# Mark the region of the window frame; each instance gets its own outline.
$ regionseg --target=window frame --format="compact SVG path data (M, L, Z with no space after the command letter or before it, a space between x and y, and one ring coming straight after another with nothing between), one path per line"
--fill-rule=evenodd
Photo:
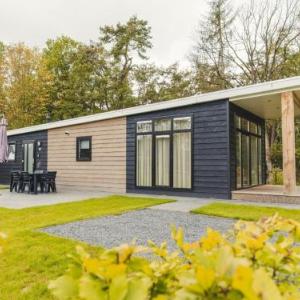
M249 161L249 170L248 175L249 181L249 185L245 186L243 183L243 170L242 172L243 164L243 160L242 149L241 152L240 162L241 164L241 185L239 188L237 185L237 177L235 181L235 189L240 190L257 186L261 185L264 180L262 171L263 167L263 163L262 156L263 158L262 146L260 150L258 144L262 145L263 141L263 123L258 120L248 117L243 114L238 112L234 112L234 125L235 139L238 133L242 134L241 135L241 142L240 147L242 147L242 140L243 136L247 136L249 139L249 143L248 147L250 152ZM251 137L256 137L257 141L257 174L258 182L256 185L252 185L252 166L251 151L252 147L251 142ZM248 122L248 130L245 130L242 125L242 118ZM257 127L256 133L251 132L251 123L254 123ZM236 125L236 118L241 118L239 123L240 125L239 129ZM235 168L237 168L237 159L235 156ZM235 140L235 154L236 152L236 138ZM236 176L237 176L237 170L235 170ZM259 171L259 170L261 170L261 175Z
M81 137L76 137L76 161L83 162L87 162L92 161L92 136L79 136ZM90 154L88 158L84 158L80 157L80 151L79 147L81 142L87 140L89 141L90 149Z
M170 115L171 116L166 115L157 117L150 117L135 121L135 173L134 180L136 189L159 190L189 192L193 190L194 186L194 148L194 122L193 113L188 113L190 114ZM190 188L178 188L174 187L173 182L173 133L179 133L182 132L191 132L191 183ZM137 185L137 167L136 163L137 147L137 135L152 135L152 186L141 186ZM164 186L156 185L156 153L156 137L161 135L170 135L170 153L169 182L169 186ZM191 125L190 129L174 129L174 119L181 118L187 118L187 117L191 118ZM171 119L171 129L163 131L155 131L155 121L164 120L167 119ZM148 132L137 132L137 122L145 122L150 120L152 123L152 130Z
M12 142L8 142L8 148L10 145L14 145L15 147L15 152L14 155L15 153L14 159L9 159L8 157L8 162L16 162L17 147L17 145L16 141L10 141ZM8 155L9 157L9 152Z

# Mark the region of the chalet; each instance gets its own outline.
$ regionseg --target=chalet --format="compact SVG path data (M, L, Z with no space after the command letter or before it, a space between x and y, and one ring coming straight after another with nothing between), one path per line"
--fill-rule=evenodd
M43 124L8 131L10 155L9 162L0 166L0 183L9 183L10 171L21 170L32 172L36 170L57 170L57 185L74 189L89 189L117 193L132 193L178 195L206 198L229 199L265 198L264 192L256 187L265 187L266 181L265 120L282 118L283 150L283 163L284 185L280 193L280 197L300 199L296 187L294 117L300 115L300 76L285 79L203 94L167 101Z

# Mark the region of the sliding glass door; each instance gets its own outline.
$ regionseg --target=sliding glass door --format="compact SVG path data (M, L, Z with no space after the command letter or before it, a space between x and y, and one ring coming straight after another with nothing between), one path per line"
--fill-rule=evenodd
M23 145L23 170L30 173L33 173L34 169L34 142L24 142Z
M248 120L235 114L236 152L236 189L251 187L262 183L262 132L261 125L257 123Z

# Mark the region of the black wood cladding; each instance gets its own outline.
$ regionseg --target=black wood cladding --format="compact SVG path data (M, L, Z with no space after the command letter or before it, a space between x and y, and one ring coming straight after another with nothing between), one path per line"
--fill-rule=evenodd
M230 163L229 158L230 154L229 127L229 101L225 99L217 101L204 103L185 107L131 116L127 118L127 192L137 193L174 195L228 199L231 197ZM193 121L193 135L192 148L193 146L192 169L192 190L187 190L183 191L177 190L153 188L138 188L135 184L135 170L136 156L135 152L136 132L136 122L148 119L170 117L179 117L192 115Z
M0 184L8 184L10 179L10 171L17 170L23 170L23 162L22 164L23 156L23 150L22 146L23 142L28 141L36 141L34 142L41 141L41 150L39 153L39 157L37 157L35 162L36 166L36 169L47 170L47 164L48 142L48 137L47 131L40 131L36 132L28 133L17 135L9 136L7 141L16 143L16 157L15 161L11 161L4 163L0 165Z
M126 188L128 193L161 194L179 196L190 196L194 197L227 199L231 199L231 191L236 189L236 164L234 118L234 113L236 112L250 120L254 120L262 125L263 171L263 182L266 181L265 146L264 131L264 120L230 103L227 99L221 100L154 112L127 117L126 179ZM181 190L163 189L155 187L151 188L138 188L135 183L136 145L136 122L151 119L181 117L184 116L191 116L193 121L192 126L192 190ZM47 131L41 131L30 133L22 134L9 137L9 142L16 142L16 160L5 163L0 165L0 183L5 184L9 183L9 173L13 170L22 170L23 166L22 162L23 154L22 143L25 141L40 141L42 146L39 157L40 158L36 158L36 168L47 170L48 136Z

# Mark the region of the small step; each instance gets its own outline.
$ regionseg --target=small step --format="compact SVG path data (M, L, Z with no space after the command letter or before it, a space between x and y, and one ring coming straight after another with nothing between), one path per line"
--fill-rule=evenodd
M233 191L232 194L232 199L235 200L259 202L274 203L281 203L296 204L300 204L300 196L298 195L294 196L292 195L274 194L253 192L237 191Z

